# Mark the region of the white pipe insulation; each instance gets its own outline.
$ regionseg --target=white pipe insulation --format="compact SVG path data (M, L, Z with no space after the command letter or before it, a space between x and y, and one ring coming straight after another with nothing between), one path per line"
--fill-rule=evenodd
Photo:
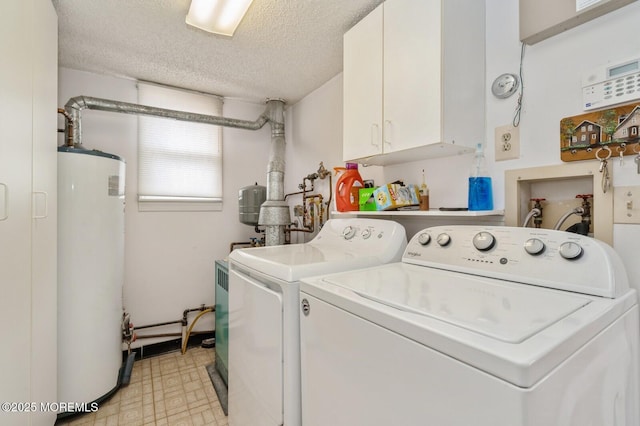
M257 130L263 127L269 121L271 125L271 147L267 172L267 187L266 200L261 207L259 218L259 224L265 227L265 237L266 245L280 245L285 243L285 227L291 223L289 208L284 199L285 143L284 130L284 101L280 99L268 99L265 111L254 121L241 120L186 112L91 97L79 96L70 99L65 106L65 110L70 117L67 122L68 144L72 146L81 147L81 110L90 109L140 115L156 116L184 121L204 123L214 125L252 130Z

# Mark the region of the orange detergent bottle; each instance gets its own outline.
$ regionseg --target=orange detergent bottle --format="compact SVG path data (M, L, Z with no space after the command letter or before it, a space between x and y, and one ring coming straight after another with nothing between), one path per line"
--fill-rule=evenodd
M346 163L346 168L337 180L335 193L336 201L336 207L339 212L354 211L359 210L359 189L364 187L364 183L358 171L358 163Z

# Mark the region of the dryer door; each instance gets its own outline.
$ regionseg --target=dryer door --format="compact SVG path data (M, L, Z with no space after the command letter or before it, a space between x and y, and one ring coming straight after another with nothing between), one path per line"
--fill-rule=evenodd
M229 425L249 425L254 426L283 424L283 399L282 392L274 392L273 389L283 389L283 306L282 295L268 288L266 284L231 268L229 279Z

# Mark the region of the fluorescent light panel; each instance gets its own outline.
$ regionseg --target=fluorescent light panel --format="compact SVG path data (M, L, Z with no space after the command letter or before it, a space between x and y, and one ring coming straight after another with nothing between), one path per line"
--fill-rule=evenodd
M197 28L213 33L231 37L246 13L253 0L192 0L189 11L186 18L186 23Z

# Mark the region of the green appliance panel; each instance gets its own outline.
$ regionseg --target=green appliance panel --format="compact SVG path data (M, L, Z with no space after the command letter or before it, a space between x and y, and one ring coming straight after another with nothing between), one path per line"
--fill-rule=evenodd
M215 260L215 331L216 338L215 349L215 366L218 372L228 386L228 322L229 318L228 289L228 263L223 260Z

